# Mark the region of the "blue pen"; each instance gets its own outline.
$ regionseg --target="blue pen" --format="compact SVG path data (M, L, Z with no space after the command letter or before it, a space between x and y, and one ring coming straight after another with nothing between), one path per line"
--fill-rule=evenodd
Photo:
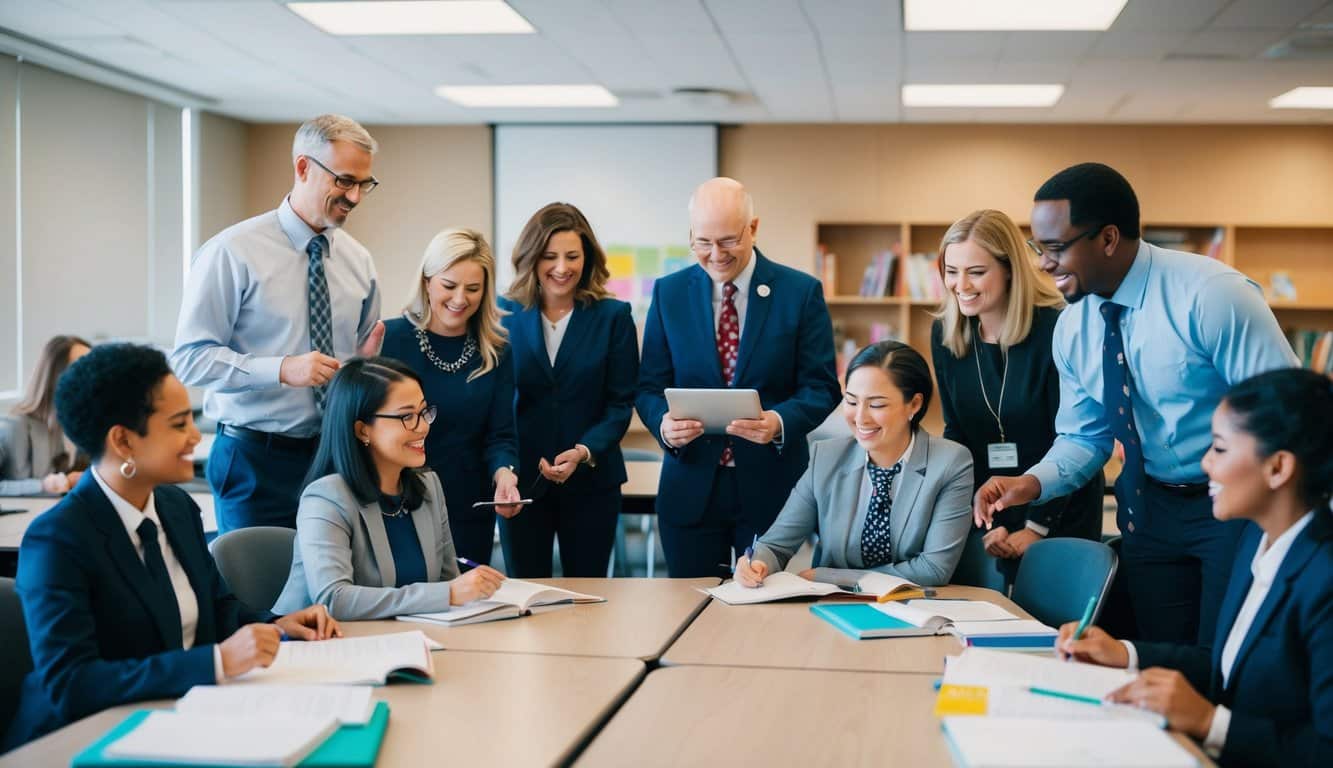
M280 642L285 642L290 639L286 632L280 629Z
M757 545L757 534L755 534L752 541L751 545L746 548L744 553L747 558L752 560L754 555L755 548Z
M482 564L465 557L457 557L457 561L462 564L470 568L477 568L482 566Z

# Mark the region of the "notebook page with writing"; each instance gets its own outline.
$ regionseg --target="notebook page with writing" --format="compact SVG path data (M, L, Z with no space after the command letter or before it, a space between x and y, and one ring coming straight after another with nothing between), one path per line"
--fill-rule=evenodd
M109 757L152 763L198 765L255 766L295 766L311 753L338 728L338 721L334 717L270 719L242 716L192 715L166 711L154 711L130 732L105 748L104 754Z
M251 684L242 686L222 686L206 685L194 686L175 705L176 713L203 716L247 716L277 719L288 718L315 718L334 717L343 725L365 725L373 712L372 688L367 686Z

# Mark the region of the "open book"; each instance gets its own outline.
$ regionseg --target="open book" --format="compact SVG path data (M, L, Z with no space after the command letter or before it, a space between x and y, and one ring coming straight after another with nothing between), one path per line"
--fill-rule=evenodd
M768 575L760 586L755 588L746 587L734 580L703 591L715 598L730 605L754 604L794 598L823 598L830 597L852 599L885 601L921 597L924 593L920 586L902 578L876 572L866 572L859 578L855 587L851 589L832 584L807 580L794 573L783 571Z
M350 638L341 638L312 642L283 642L274 661L268 668L257 668L239 678L237 682L300 684L374 685L387 683L392 677L421 682L430 681L434 673L431 649L440 647L418 630L405 632Z
M403 615L396 617L400 620L454 626L513 618L529 614L532 608L560 604L605 602L605 598L581 593L518 579L509 578L504 580L498 590L486 600L475 601L441 612Z
M951 600L913 600L909 602L891 602L862 605L819 604L811 607L812 612L855 639L923 636L952 634L967 642L971 637L994 636L1018 636L1049 637L1052 644L1057 631L1035 621L1020 619L999 606L983 601Z

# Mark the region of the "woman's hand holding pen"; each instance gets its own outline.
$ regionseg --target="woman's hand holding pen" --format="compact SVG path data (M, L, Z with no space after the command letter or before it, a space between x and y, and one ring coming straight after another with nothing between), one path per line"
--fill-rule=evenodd
M502 573L489 566L479 564L450 582L450 605L460 605L477 600L487 599L498 590L505 577Z
M768 573L768 566L762 561L753 561L747 556L743 555L737 562L734 575L735 580L743 586L753 588L761 586Z
M1101 628L1094 626L1088 626L1080 638L1074 638L1080 622L1068 622L1060 627L1056 647L1058 655L1064 659L1072 658L1076 660L1110 667L1127 668L1129 661L1129 654L1124 644L1113 638Z

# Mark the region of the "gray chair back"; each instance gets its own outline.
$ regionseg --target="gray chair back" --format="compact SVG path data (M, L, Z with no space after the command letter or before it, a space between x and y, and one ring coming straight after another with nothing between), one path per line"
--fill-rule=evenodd
M33 668L25 621L13 578L0 578L0 632L4 632L0 644L0 743L18 709L19 695L24 677Z
M1011 596L1012 600L1044 624L1057 628L1064 623L1081 619L1090 597L1097 598L1092 621L1097 619L1115 575L1118 560L1114 551L1105 544L1077 538L1053 538L1034 542L1025 552L1018 569Z
M260 526L233 530L220 536L213 541L210 548L219 571L233 594L250 608L257 610L270 610L283 590L291 569L296 531L290 528Z

